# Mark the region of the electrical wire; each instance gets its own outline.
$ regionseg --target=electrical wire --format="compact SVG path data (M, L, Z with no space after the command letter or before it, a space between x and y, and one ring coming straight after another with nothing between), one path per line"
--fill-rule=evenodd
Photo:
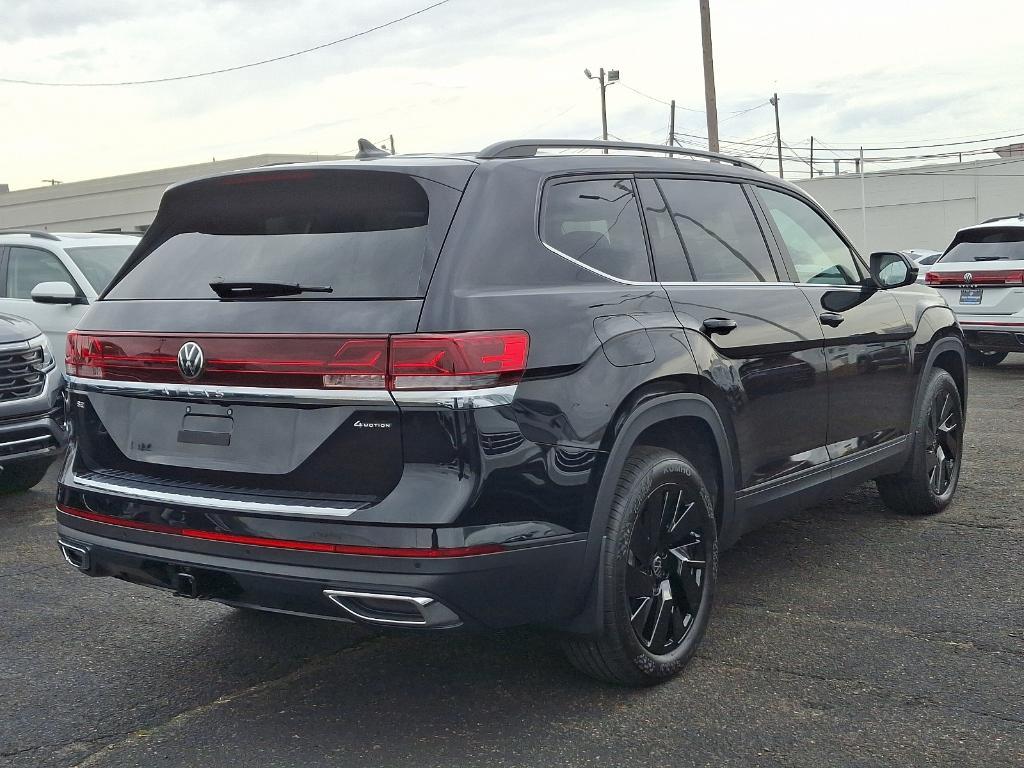
M317 51L356 39L397 24L451 2L451 0L439 0L432 4L398 18L393 19L375 26L335 40L304 49L273 57L225 68L181 75L141 80L106 82L56 82L9 78L0 78L0 83L47 87L114 87L155 84L192 79L242 70L281 61Z

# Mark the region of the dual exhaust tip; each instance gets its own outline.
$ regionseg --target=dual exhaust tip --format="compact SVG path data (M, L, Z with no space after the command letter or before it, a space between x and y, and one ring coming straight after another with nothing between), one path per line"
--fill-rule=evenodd
M445 605L430 597L378 593L336 589L323 589L323 595L351 618L363 623L396 627L434 628L453 627L462 623L459 617ZM92 565L89 549L59 538L58 543L62 554L67 563L83 573L89 573ZM175 594L182 597L196 598L200 595L196 578L192 573L182 571L177 574Z

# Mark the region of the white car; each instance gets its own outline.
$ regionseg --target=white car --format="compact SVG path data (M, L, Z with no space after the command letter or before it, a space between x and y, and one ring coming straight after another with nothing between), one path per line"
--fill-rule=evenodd
M905 255L919 267L919 272L917 280L918 283L925 284L925 276L930 268L942 255L942 251L936 251L929 249L917 248L901 250L901 253Z
M95 233L56 233L28 230L0 230L0 312L26 318L39 327L48 338L56 358L62 364L66 333L76 326L92 302L101 294L139 241L138 236Z
M939 291L956 314L968 345L968 363L986 366L997 365L1011 352L1024 352L1024 214L993 219L960 230L938 261L930 267L925 282Z

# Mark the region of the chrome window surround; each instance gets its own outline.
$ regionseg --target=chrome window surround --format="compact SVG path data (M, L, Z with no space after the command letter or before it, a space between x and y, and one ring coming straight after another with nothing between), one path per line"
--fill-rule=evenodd
M464 390L401 390L349 389L325 390L215 386L92 379L68 376L71 391L166 399L179 399L236 402L297 404L306 403L326 403L334 405L385 405L392 404L441 407L456 410L483 408L511 404L516 392L516 385Z

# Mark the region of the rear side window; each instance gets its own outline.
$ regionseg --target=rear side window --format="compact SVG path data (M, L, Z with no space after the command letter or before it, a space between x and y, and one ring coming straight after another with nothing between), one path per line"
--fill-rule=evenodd
M544 243L562 253L603 273L626 280L651 281L651 272L633 183L625 178L560 182L546 188L542 215L541 234Z
M744 192L739 184L722 182L674 179L658 179L670 216L695 279L702 282L776 282L778 278L762 232ZM679 264L678 254L656 250L656 266L660 280L668 281L691 280L685 275L689 270Z
M158 216L129 263L129 271L111 288L105 299L218 299L209 284L213 281L283 283L331 287L331 293L305 294L306 298L341 299L422 297L459 197L457 191L396 172L296 169L221 177L173 189L165 197Z
M998 229L988 228L958 233L951 246L938 261L945 262L965 262L1015 260L1024 260L1024 227Z
M66 282L79 291L78 287L68 271L53 253L35 248L12 246L9 255L5 295L9 298L24 299L31 299L31 291L39 284L45 282Z

